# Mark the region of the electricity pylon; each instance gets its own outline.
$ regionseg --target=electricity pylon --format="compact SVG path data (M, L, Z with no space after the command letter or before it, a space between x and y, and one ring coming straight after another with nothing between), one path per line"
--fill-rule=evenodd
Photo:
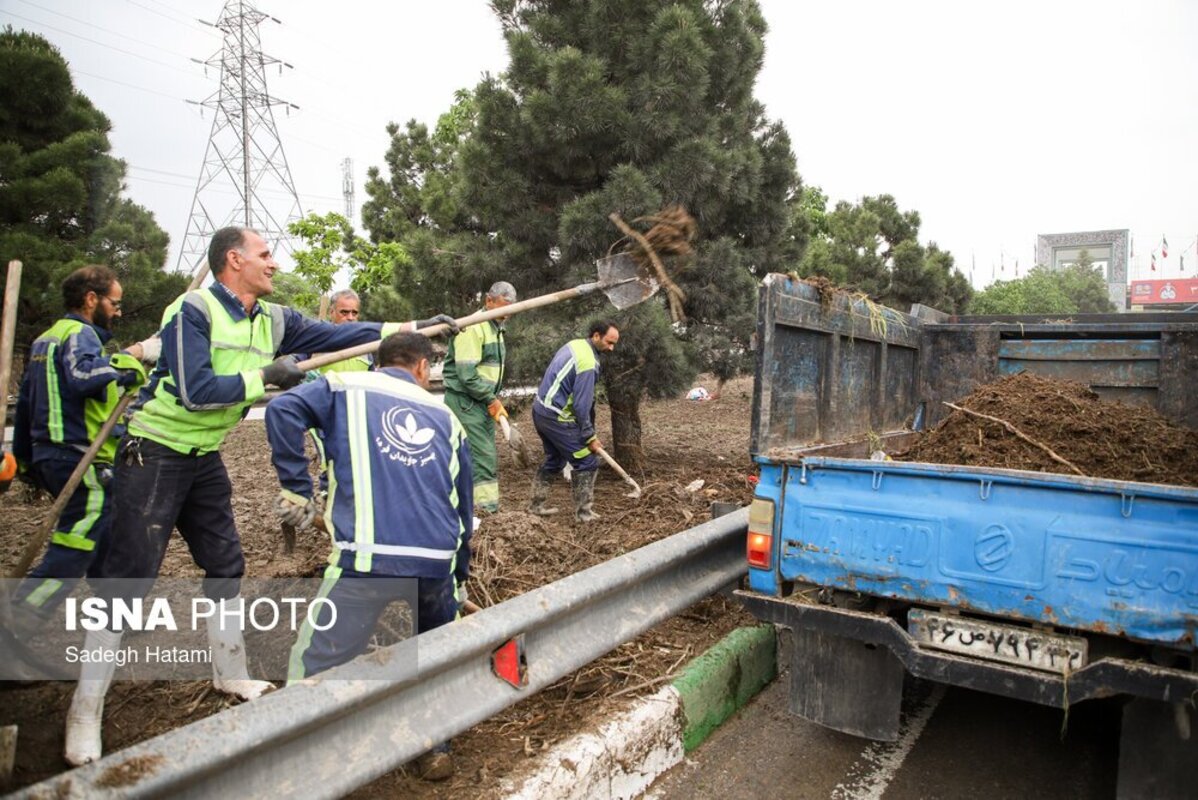
M345 217L352 226L354 222L355 204L355 191L353 175L353 163L351 158L347 157L342 161L342 170L344 206Z
M217 92L196 104L214 111L214 118L176 270L194 271L205 257L211 235L222 226L239 225L257 230L274 250L291 249L291 237L285 226L303 214L275 121L274 108L299 109L294 105L271 95L266 84L266 67L278 65L280 73L291 65L262 52L258 26L265 20L280 21L254 8L247 0L228 0L214 26L223 33L223 47L203 63L207 67L219 68L220 82ZM228 202L231 187L235 203Z

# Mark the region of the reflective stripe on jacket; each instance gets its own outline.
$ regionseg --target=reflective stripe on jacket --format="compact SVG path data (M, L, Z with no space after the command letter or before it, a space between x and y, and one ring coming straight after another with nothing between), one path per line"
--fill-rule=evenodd
M292 309L259 300L248 315L239 299L220 282L204 289L185 293L165 310L161 331L163 355L142 392L128 427L131 434L151 439L179 452L200 454L218 450L226 435L265 392L260 370L281 354L334 351L376 340L403 327L397 324L349 323L339 325L309 320Z
M493 321L488 321L464 329L451 340L448 353L444 361L443 380L446 390L467 396L486 407L502 389L506 353L503 328Z
M329 474L329 497L325 515L335 550L330 562L345 569L410 577L443 578L453 574L459 582L468 576L468 548L473 516L471 454L461 424L440 399L416 385L407 370L387 368L372 372L334 373L301 386L275 399L266 409L266 429L281 486L307 498L313 494L304 447L304 432L313 427L322 427Z
M48 446L85 452L112 413L120 397L119 387L133 384L142 370L135 358L122 354L110 357L103 354L103 346L112 334L75 314L69 314L38 337L30 348L26 370L19 392L14 429L14 454L23 461L35 461L39 456L38 449ZM123 426L118 425L113 434L100 448L96 460L101 463L112 463Z
M599 373L597 354L588 339L578 339L570 341L558 350L548 367L538 390L534 406L534 413L548 414L563 423L577 422L585 440L594 434L594 391Z

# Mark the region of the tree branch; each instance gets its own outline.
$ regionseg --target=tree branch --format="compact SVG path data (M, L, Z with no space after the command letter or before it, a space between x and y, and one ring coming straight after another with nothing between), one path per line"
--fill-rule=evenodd
M1002 419L971 410L946 401L942 401L947 406L958 411L999 424L1014 435L1044 452L1055 461L1067 467L1075 473L1082 476L1087 475L1071 462L1057 454L1044 444L1023 433L1012 424Z
M627 224L615 211L608 215L613 224L625 234L637 242L650 261L661 285L666 290L672 319L676 323L685 322L685 316L683 305L685 294L668 276L660 259L643 234L637 231Z

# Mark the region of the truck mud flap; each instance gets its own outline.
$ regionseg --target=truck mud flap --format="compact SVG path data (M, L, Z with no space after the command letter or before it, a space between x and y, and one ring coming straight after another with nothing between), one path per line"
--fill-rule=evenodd
M1192 704L1188 699L1172 703L1166 703L1138 698L1125 705L1123 712L1116 797L1120 800L1137 800L1142 797L1157 800L1181 800L1195 797L1195 766L1198 762L1198 730L1194 730L1196 720Z
M1118 658L1102 658L1065 677L1058 674L978 660L922 648L898 623L886 616L820 605L805 604L739 589L734 595L756 618L787 627L799 635L802 631L816 632L889 651L913 677L1061 708L1090 699L1125 695L1166 702L1198 696L1198 672ZM792 656L792 671L808 654L796 649ZM838 663L826 679L835 680L846 668Z
M886 648L812 629L794 629L790 668L790 712L807 720L844 733L875 740L893 741L898 738L904 674L903 664Z

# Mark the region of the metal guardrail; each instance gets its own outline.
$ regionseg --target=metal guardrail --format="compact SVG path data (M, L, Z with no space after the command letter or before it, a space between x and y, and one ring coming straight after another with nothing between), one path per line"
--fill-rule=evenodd
M379 679L337 680L338 669L109 755L97 762L26 788L15 796L26 798L118 797L212 798L340 797L525 698L740 578L746 572L744 548L748 509L741 509L355 661L354 675L377 675ZM528 684L517 690L492 674L490 655L497 647L520 634L524 636ZM419 663L419 675L405 680L387 680L389 665Z

